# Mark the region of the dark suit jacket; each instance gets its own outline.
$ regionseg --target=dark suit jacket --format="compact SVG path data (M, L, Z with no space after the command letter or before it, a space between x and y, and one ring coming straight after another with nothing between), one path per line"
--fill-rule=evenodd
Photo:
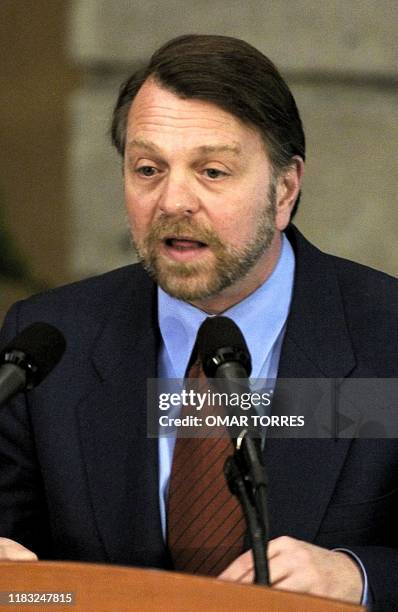
M146 438L146 379L156 375L157 351L160 342L156 309L156 287L138 264L33 297L12 307L1 336L2 345L29 323L41 320L57 326L67 338L67 350L60 364L37 389L19 398L0 410L0 535L15 539L45 558L81 560L145 566L169 567L169 558L162 538L158 494L158 440ZM398 442L394 440L267 440L265 454L269 480L269 509L272 538L285 534L327 547L347 546L364 561L377 610L398 610ZM397 345L398 282L390 277L347 261L321 254L292 227L288 233L296 254L294 295L280 361L279 375L285 377L398 377Z

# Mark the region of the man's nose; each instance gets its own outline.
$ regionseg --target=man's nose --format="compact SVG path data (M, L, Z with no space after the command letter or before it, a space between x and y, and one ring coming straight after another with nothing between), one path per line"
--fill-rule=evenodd
M183 176L174 176L170 175L164 184L159 203L159 207L163 214L170 215L192 215L198 211L200 204L199 197L198 197L188 179Z

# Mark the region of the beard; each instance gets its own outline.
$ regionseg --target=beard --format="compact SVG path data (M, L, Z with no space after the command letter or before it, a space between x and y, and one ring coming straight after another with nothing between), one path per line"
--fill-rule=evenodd
M223 242L214 230L187 217L181 218L161 217L153 223L149 232L140 244L132 238L139 259L148 273L164 291L175 298L190 302L211 298L245 277L269 248L275 235L276 189L272 180L267 201L258 220L253 237L247 244L240 248L234 247ZM186 262L174 262L162 254L159 247L168 236L191 236L195 240L208 246L208 252L202 261ZM207 257L211 253L214 257Z

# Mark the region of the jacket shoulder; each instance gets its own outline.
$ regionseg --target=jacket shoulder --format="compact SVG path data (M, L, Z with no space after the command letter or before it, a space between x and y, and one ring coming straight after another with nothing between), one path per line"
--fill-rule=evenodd
M149 295L153 295L153 283L140 264L135 264L114 270L106 273L69 284L32 296L13 305L6 317L0 339L1 344L22 328L36 321L42 321L58 327L62 331L81 335L95 333L107 318L111 312L129 306L134 317L134 310L138 311L143 308Z
M132 288L136 285L150 281L147 276L141 265L135 264L120 268L91 277L60 286L32 296L23 301L27 306L33 306L37 304L44 305L47 303L55 303L83 296L87 299L99 300L106 298L107 294L111 294L119 287L128 286Z
M352 341L359 354L365 355L368 362L373 364L373 368L379 376L396 376L396 354L398 343L398 328L396 324L398 317L398 279L384 273L351 261L328 255L334 267L341 296L348 330Z
M398 279L385 273L352 261L340 258L335 256L327 255L334 267L343 298L359 305L363 308L370 308L372 311L386 309L392 312L398 313Z

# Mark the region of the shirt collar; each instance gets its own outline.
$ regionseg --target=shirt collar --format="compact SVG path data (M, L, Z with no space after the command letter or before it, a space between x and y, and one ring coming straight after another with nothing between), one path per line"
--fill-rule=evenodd
M293 249L283 233L281 252L277 263L270 277L254 292L246 298L223 313L234 321L241 330L248 346L252 360L252 378L258 378L264 364L285 324L288 314L292 295L295 263ZM172 297L158 287L158 318L164 349L168 355L169 363L173 364L174 373L176 378L183 378L188 361L191 354L198 330L201 324L209 315L190 304Z

